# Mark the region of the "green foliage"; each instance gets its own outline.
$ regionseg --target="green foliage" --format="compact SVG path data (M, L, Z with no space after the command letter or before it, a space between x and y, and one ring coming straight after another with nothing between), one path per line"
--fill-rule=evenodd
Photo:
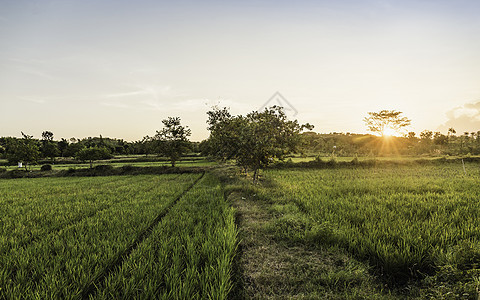
M42 165L40 170L43 171L51 171L52 169L52 165L48 164L44 165Z
M26 135L22 131L23 139L8 139L8 147L7 158L10 163L22 162L25 166L25 170L28 170L28 165L37 161L40 155L39 147L37 143L32 136Z
M52 161L54 161L55 157L59 155L60 153L57 143L53 141L53 133L49 131L44 131L42 134L42 141L41 152L43 157L47 157L51 158Z
M112 157L112 156L107 148L103 147L97 147L93 146L95 147L84 148L78 151L76 155L76 159L83 161L89 161L90 163L90 168L94 167L93 166L93 162L97 160L108 159Z
M156 149L158 153L168 157L171 163L172 167L174 167L176 162L181 158L183 154L189 150L190 143L187 137L191 135L191 130L187 127L180 125L180 117L170 117L162 121L164 127L161 131L157 131L154 139L156 143Z
M249 168L254 170L253 181L256 182L258 174L258 170L264 168L270 164L276 159L284 159L285 155L293 152L297 152L301 143L301 139L300 132L304 129L310 129L314 127L308 124L300 125L297 120L292 121L288 120L282 107L274 106L261 112L254 111L244 116L231 116L226 108L220 109L217 108L207 113L209 117L208 122L211 133L209 140L211 145L209 146L214 151L212 154L223 159L229 159L234 158L238 164L246 169Z

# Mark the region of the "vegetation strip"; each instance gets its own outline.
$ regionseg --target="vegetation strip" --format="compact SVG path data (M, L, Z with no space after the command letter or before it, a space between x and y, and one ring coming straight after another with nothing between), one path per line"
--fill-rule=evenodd
M95 293L97 286L117 268L121 265L126 258L130 255L132 251L136 249L141 242L150 235L153 229L162 219L178 201L196 185L204 176L206 172L203 172L199 178L198 178L186 189L172 202L165 208L162 211L152 222L134 241L124 252L120 255L100 274L95 278L89 286L82 291L81 296L83 299L87 299Z

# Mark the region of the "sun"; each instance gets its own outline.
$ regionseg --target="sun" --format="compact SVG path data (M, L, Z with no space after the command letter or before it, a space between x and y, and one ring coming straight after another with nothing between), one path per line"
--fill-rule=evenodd
M396 137L400 136L400 133L396 130L390 127L385 127L382 132L382 136L387 137L396 136Z

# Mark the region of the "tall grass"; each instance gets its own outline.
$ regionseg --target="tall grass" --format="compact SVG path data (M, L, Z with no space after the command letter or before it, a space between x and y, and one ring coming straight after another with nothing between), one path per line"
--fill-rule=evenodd
M478 164L468 163L466 177L461 166L456 164L404 166L385 166L371 169L351 168L315 170L310 169L272 170L265 171L265 178L270 181L269 185L259 190L260 196L269 199L273 204L272 209L278 217L272 228L278 238L293 242L304 242L316 244L339 245L360 258L368 261L377 268L378 273L388 277L392 282L399 283L422 279L425 285L432 284L434 289L442 285L453 291L473 297L480 281L480 186L480 170Z

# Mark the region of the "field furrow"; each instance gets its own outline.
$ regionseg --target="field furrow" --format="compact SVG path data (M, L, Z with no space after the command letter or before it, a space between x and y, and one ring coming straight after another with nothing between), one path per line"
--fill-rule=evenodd
M231 268L236 246L236 237L237 233L234 222L234 212L224 197L220 183L211 175L207 174L204 179L183 197L180 200L154 229L151 235L136 248L118 270L107 277L96 292L95 299L225 299L232 286L231 275Z
M91 189L92 197L96 195L95 201L102 199L113 203L110 208L97 212L94 217L85 218L58 231L47 235L23 247L13 247L6 253L1 253L0 260L2 267L0 277L0 294L8 298L21 295L26 298L41 299L59 298L68 299L78 297L82 291L110 265L116 261L163 210L195 180L200 174L183 175L173 182L167 179L176 175L148 176L138 176L130 178L135 184L126 184L127 189L122 189L123 184L119 186L114 185L110 188L116 192L110 193L103 187L99 190ZM92 177L92 182L99 179ZM48 205L45 209L53 209ZM41 189L41 185L36 188Z

